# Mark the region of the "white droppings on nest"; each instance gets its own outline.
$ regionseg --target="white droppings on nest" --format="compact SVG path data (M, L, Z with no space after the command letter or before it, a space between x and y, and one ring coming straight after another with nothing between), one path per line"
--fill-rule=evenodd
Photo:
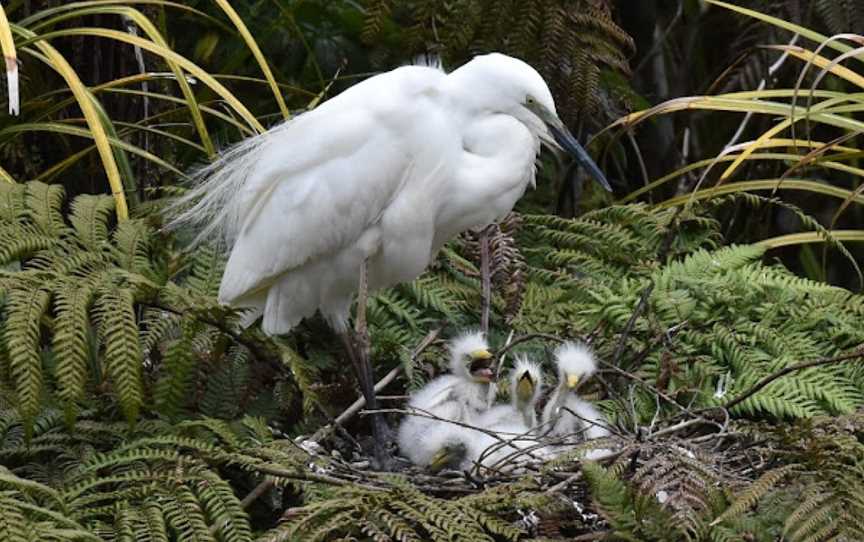
M312 455L320 455L325 453L324 449L318 442L301 436L295 439L295 443L297 443L299 447L308 453Z
M725 375L721 375L716 383L715 392L713 396L715 399L719 399L723 398L726 394L730 383L732 379L731 373L727 372Z
M307 468L312 472L316 474L323 475L327 475L331 473L333 469L328 468L318 464L314 461L310 461L310 462L306 464Z
M538 526L540 518L535 510L528 510L518 509L516 510L520 517L519 524L527 531L531 532Z
M590 512L586 512L584 507L579 501L574 499L572 502L574 508L579 515L581 520L586 523L596 522L599 518L597 514Z

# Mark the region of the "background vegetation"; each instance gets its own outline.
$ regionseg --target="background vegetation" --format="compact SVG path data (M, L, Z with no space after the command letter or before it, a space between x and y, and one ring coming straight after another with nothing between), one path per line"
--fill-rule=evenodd
M861 262L864 11L854 0L713 2L696 0L460 1L164 0L18 1L0 7L0 44L7 61L0 146L0 540L557 540L856 540L864 538L864 506L858 494L864 480ZM517 350L546 361L557 337L589 339L605 366L590 391L614 424L613 453L598 464L567 456L520 475L484 471L443 479L407 468L391 473L368 470L365 416L337 418L358 396L340 345L322 321L310 320L286 337L271 338L238 325L238 315L215 302L223 262L217 247L184 250L191 232L164 232L163 203L184 188L185 173L238 139L253 135L336 94L362 78L431 52L451 67L491 49L528 59L546 77L569 124L583 137L615 185L615 199L595 191L571 165L546 156L538 185L506 220L490 229L491 335L504 368ZM478 231L450 242L424 277L371 298L369 316L375 371L399 376L384 392L386 407L401 408L405 395L445 368L443 341L463 327L478 326L483 298Z

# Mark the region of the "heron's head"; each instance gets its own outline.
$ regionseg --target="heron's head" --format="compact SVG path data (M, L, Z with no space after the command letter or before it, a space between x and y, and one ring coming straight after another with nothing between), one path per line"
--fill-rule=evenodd
M478 107L511 115L522 122L544 143L554 148L566 150L607 190L612 190L603 173L558 116L551 92L543 77L532 67L521 60L498 53L492 53L476 57L452 73L466 87L465 92Z
M491 367L494 359L489 350L488 343L481 332L471 332L462 335L453 340L450 345L450 351L451 357L450 362L451 372L455 375L464 377L480 383L488 383L494 380L494 372Z
M543 384L543 378L540 366L524 357L519 357L511 373L510 380L510 390L514 403L517 408L535 404L541 395Z
M596 372L597 365L592 353L585 345L573 342L566 342L559 347L555 353L555 359L559 374L559 382L568 389L573 390L577 389L579 385Z

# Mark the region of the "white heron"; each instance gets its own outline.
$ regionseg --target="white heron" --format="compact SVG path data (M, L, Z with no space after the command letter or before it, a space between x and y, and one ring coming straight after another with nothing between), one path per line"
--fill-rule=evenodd
M582 399L576 392L579 384L595 373L597 366L593 354L585 345L567 341L556 350L555 359L559 375L559 384L544 408L542 419L547 435L580 441L589 440L605 437L610 434L605 417L590 403Z
M423 272L441 246L460 232L492 223L506 215L535 179L535 162L542 143L568 150L607 190L611 190L603 174L557 116L551 91L536 70L518 59L495 53L477 57L448 74L432 66L406 66L366 79L310 111L236 145L197 175L197 185L175 203L170 227L199 226L198 240L222 239L230 254L217 296L221 303L248 310L247 325L262 317L262 328L266 334L283 334L318 310L345 339L352 298L362 282L372 290L412 280ZM352 355L369 408L376 408L368 359Z
M410 414L405 416L398 430L398 442L401 452L417 465L428 465L437 452L455 440L458 426L446 420L469 423L488 408L488 391L494 376L491 366L493 359L486 341L481 333L475 332L462 335L450 343L450 374L438 377L427 384L411 397L407 407L440 419Z

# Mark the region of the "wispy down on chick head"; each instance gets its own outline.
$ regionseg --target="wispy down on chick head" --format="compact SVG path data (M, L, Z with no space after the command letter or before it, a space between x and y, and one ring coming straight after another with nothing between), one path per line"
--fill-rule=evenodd
M494 358L489 349L488 343L481 332L469 332L458 337L450 343L450 368L452 373L457 376L467 377L476 382L488 383L494 380L495 376L492 366Z
M523 414L526 425L530 428L536 425L536 414L534 410L543 390L543 374L540 365L521 355L517 360L511 374L510 385L511 398L516 409Z
M573 390L577 389L581 384L596 372L597 368L596 362L590 349L584 344L569 341L564 343L556 349L555 355L555 359L559 375L559 381L565 384L568 389Z
M578 389L581 384L596 372L597 366L593 354L585 345L573 342L568 342L561 345L555 352L555 359L559 374L559 384L544 408L543 417L543 424L547 429L549 435L577 441L589 440L608 436L607 423L602 413L578 395Z

